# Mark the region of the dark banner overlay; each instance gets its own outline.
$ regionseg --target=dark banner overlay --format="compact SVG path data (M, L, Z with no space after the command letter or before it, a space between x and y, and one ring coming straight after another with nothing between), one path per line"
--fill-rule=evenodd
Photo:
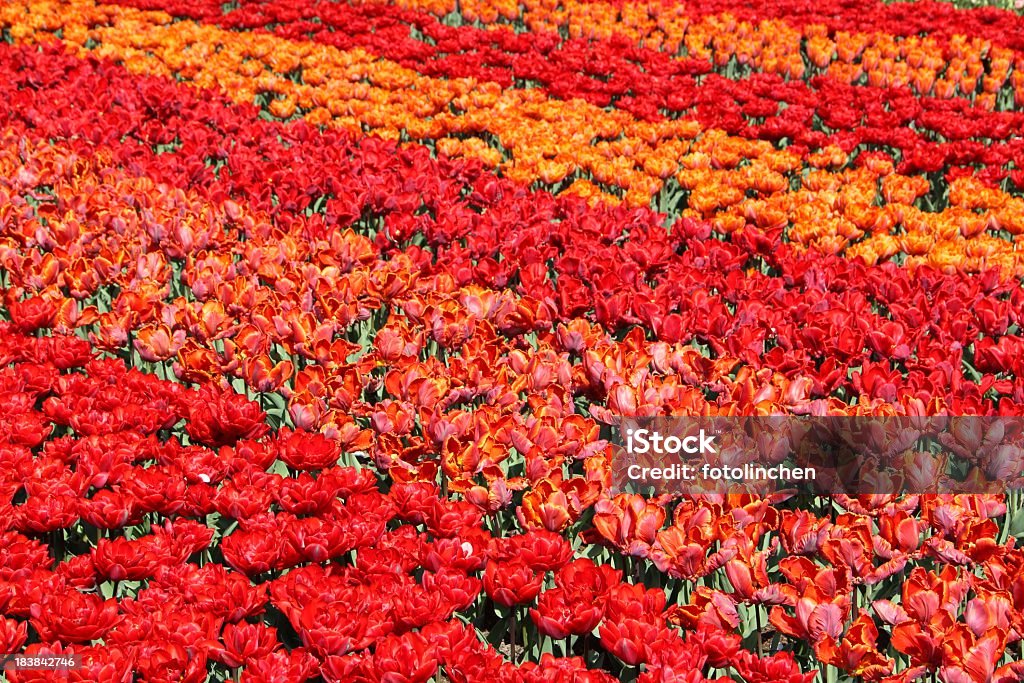
M931 417L807 416L713 417L688 416L684 417L621 417L613 427L613 485L615 491L656 495L744 492L760 494L783 492L821 494L1001 493L1024 484L1024 417Z

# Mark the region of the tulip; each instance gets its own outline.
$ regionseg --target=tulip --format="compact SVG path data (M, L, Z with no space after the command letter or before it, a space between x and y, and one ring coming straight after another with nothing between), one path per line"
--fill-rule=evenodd
M223 646L211 652L212 657L230 668L237 668L254 658L259 658L269 655L275 648L278 642L277 629L259 624L251 624L243 622L239 624L229 624L225 625L222 635Z
M498 604L504 607L511 608L517 605L533 601L540 592L544 574L538 574L521 560L511 560L500 564L490 560L485 567L483 579L483 586L488 596Z
M224 556L224 560L233 568L250 576L256 575L270 570L279 564L282 554L281 543L268 534L261 531L249 533L242 531L236 531L226 537L221 541L220 548Z
M161 560L154 543L128 541L122 538L112 539L100 539L92 552L92 558L96 569L104 578L114 581L132 580L137 581L152 576Z
M292 468L300 470L322 470L336 465L340 456L340 449L336 443L319 434L302 431L292 431L286 428L278 432L276 443L279 459Z
M165 324L155 327L148 327L137 330L134 346L142 359L148 362L163 362L175 356L184 344L186 337L186 331L179 329L172 332Z
M560 683L568 683L572 681L591 683L611 683L616 679L609 673L599 670L588 669L583 659L579 657L558 658L549 653L544 653L538 663L525 663L519 669L519 673L525 683L544 683L548 681Z
M603 617L603 607L586 601L585 594L574 594L564 589L556 588L545 591L540 597L537 608L529 610L530 617L540 632L549 637L562 640L571 634L581 635L590 633Z
M639 496L630 496L623 494L610 501L599 501L595 508L593 524L600 537L627 553L642 557L647 555L665 519L664 509L659 506L647 503Z
M432 677L437 669L437 660L434 649L424 637L417 633L407 633L400 636L389 635L381 641L374 653L373 666L379 680L383 683L424 683Z
M241 439L255 439L265 434L269 428L264 423L265 415L256 404L233 392L222 392L206 384L196 395L189 397L189 412L186 430L191 438L214 448L234 444Z
M52 302L39 297L31 297L23 301L14 301L9 303L9 311L11 320L17 330L23 333L31 333L41 329L47 329L53 327L56 321L57 311L56 305Z
M628 618L618 622L606 620L601 624L599 630L602 646L628 666L636 666L642 662L647 661L653 648L648 647L666 630L642 621Z
M302 648L296 648L289 651L278 649L266 655L250 659L241 676L240 680L246 683L270 683L283 680L288 681L300 681L307 680L316 674L317 666L317 660L309 652Z
M115 626L120 619L117 601L113 599L103 600L99 595L82 593L74 589L44 597L40 602L31 606L31 624L45 641L54 641L58 640L75 643L87 643L101 638Z
M117 647L108 643L103 646L90 648L86 647L76 650L76 654L81 654L82 664L81 668L68 671L68 680L78 683L86 683L97 680L110 681L114 683L129 683L133 678L133 670L136 665L137 654L134 650Z
M6 618L0 618L0 649L8 653L19 652L26 641L28 624L25 622L21 622Z

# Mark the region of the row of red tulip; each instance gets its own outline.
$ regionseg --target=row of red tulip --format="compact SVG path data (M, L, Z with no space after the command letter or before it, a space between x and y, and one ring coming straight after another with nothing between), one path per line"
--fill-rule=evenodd
M328 681L427 681L440 668L454 681L616 680L609 673L587 669L584 655L543 658L516 668L482 640L472 623L498 628L487 601L508 613L526 605L539 635L559 641L596 632L595 641L625 667L647 666L641 681L672 680L685 666L692 681L705 680L700 672L731 667L751 681L767 670L779 680L807 681L788 656L737 656L739 637L707 625L685 639L668 626L665 592L622 581L621 572L575 556L566 538L548 531L492 538L476 506L439 497L437 487L423 483L394 485L385 494L371 470L337 466L339 447L319 434L286 430L271 435L259 406L239 395L207 385L196 391L125 368L121 362L92 360L89 345L74 337L27 337L0 326L5 372L0 377L9 421L38 429L4 430L0 476L4 510L0 572L0 650L16 653L34 633L26 654L80 654L83 667L59 675L10 670L9 680L128 681L137 673L149 681L204 681L211 671L240 670L242 681L304 681L319 675ZM99 433L67 433L59 408L88 400ZM116 417L133 409L160 414L147 424L126 425ZM283 628L287 623L302 645L297 648Z
M557 640L598 630L601 643L626 666L648 665L643 680L675 680L672 667L728 666L720 647L735 649L738 641L717 630L738 627L738 605L773 605L770 622L783 634L813 643L820 659L874 680L893 666L876 648L877 628L865 615L850 617L858 586L878 586L911 562L927 556L951 565L939 575L915 567L897 605L884 598L873 602L876 613L895 628L891 645L910 659L902 677L938 666L948 680L994 668L1007 644L1020 637L1017 584L1024 580L1019 552L996 544L994 524L984 518L1001 513L999 503L974 498L922 500L920 516L940 532L921 543L915 500L842 503L863 513L842 515L833 522L802 512L780 512L767 501L694 501L677 507L667 530L662 506L624 497L596 505L593 539L652 562L671 576L692 580L724 568L732 593L698 589L691 601L667 610L664 592L621 583L618 572L573 557L565 538L541 530L491 541L476 506L441 499L432 484L399 484L383 496L369 471L336 466L338 447L320 435L286 431L271 436L256 403L208 385L196 392L125 368L119 361L89 361L90 349L81 339L7 334L3 337L10 422L45 427L6 432L3 485L11 500L4 567L5 637L15 650L27 635L19 620L28 618L42 641L29 652L79 652L91 656L83 681L103 670L117 680L132 666L202 681L207 660L232 668L247 664L245 680L263 680L264 672L287 665L290 680L305 680L318 670L328 680L372 680L387 672L425 681L440 662L452 676L464 667L485 667L512 680L571 674L583 661L545 661L516 674L464 628L458 638L476 644L460 655L440 648L433 636L459 627L452 614L473 611L481 588L501 608L537 602L530 616L540 634ZM72 405L75 396L92 401L98 435L51 437L49 421L64 429L56 404ZM304 565L268 583L270 602L299 634L305 650L280 651L275 627L242 621L268 611L265 575ZM767 663L745 654L732 666L749 681L765 666L780 680L804 680L779 656ZM130 405L171 413L132 429L97 416L123 413ZM770 580L762 540L776 529L787 556L779 564L784 581ZM719 640L714 655L665 629L664 617ZM101 583L112 589L125 582L146 582L132 598L103 597ZM229 566L257 580L256 586L212 561L214 548ZM55 567L46 546L17 532L46 537L61 561ZM981 577L953 570L961 562L985 569ZM542 592L545 571L554 571L554 585ZM832 565L823 567L800 556L819 555ZM290 476L267 472L279 460ZM394 647L415 658L390 660ZM103 638L104 650L78 646ZM943 639L955 639L963 648L941 647ZM880 535L873 540L870 518L876 518ZM408 575L420 566L426 571L415 581ZM178 433L197 442L183 447ZM481 680L479 668L463 680ZM133 537L104 535L122 529ZM997 677L1017 671L1007 664ZM342 566L355 550L355 565Z

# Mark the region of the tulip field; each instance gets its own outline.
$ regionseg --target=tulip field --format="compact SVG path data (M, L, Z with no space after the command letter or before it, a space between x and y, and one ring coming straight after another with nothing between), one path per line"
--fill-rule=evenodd
M0 14L0 677L3 681L325 683L840 683L844 682L1007 683L1024 679L1024 461L1002 462L997 493L645 494L617 490L610 428L620 416L1024 416L1024 17L1002 9L851 0L2 0ZM993 435L957 433L963 452L978 452Z

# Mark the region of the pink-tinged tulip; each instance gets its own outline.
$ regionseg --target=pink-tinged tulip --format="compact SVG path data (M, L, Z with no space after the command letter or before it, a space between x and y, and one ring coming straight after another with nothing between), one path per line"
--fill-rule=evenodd
M621 494L610 500L601 500L594 506L595 513L592 521L596 535L594 540L601 540L628 554L647 558L666 517L665 510L659 505L647 502L641 495Z
M186 339L186 332L182 328L173 331L165 325L157 325L143 328L137 331L134 346L142 359L148 362L162 362L174 357L183 346Z

